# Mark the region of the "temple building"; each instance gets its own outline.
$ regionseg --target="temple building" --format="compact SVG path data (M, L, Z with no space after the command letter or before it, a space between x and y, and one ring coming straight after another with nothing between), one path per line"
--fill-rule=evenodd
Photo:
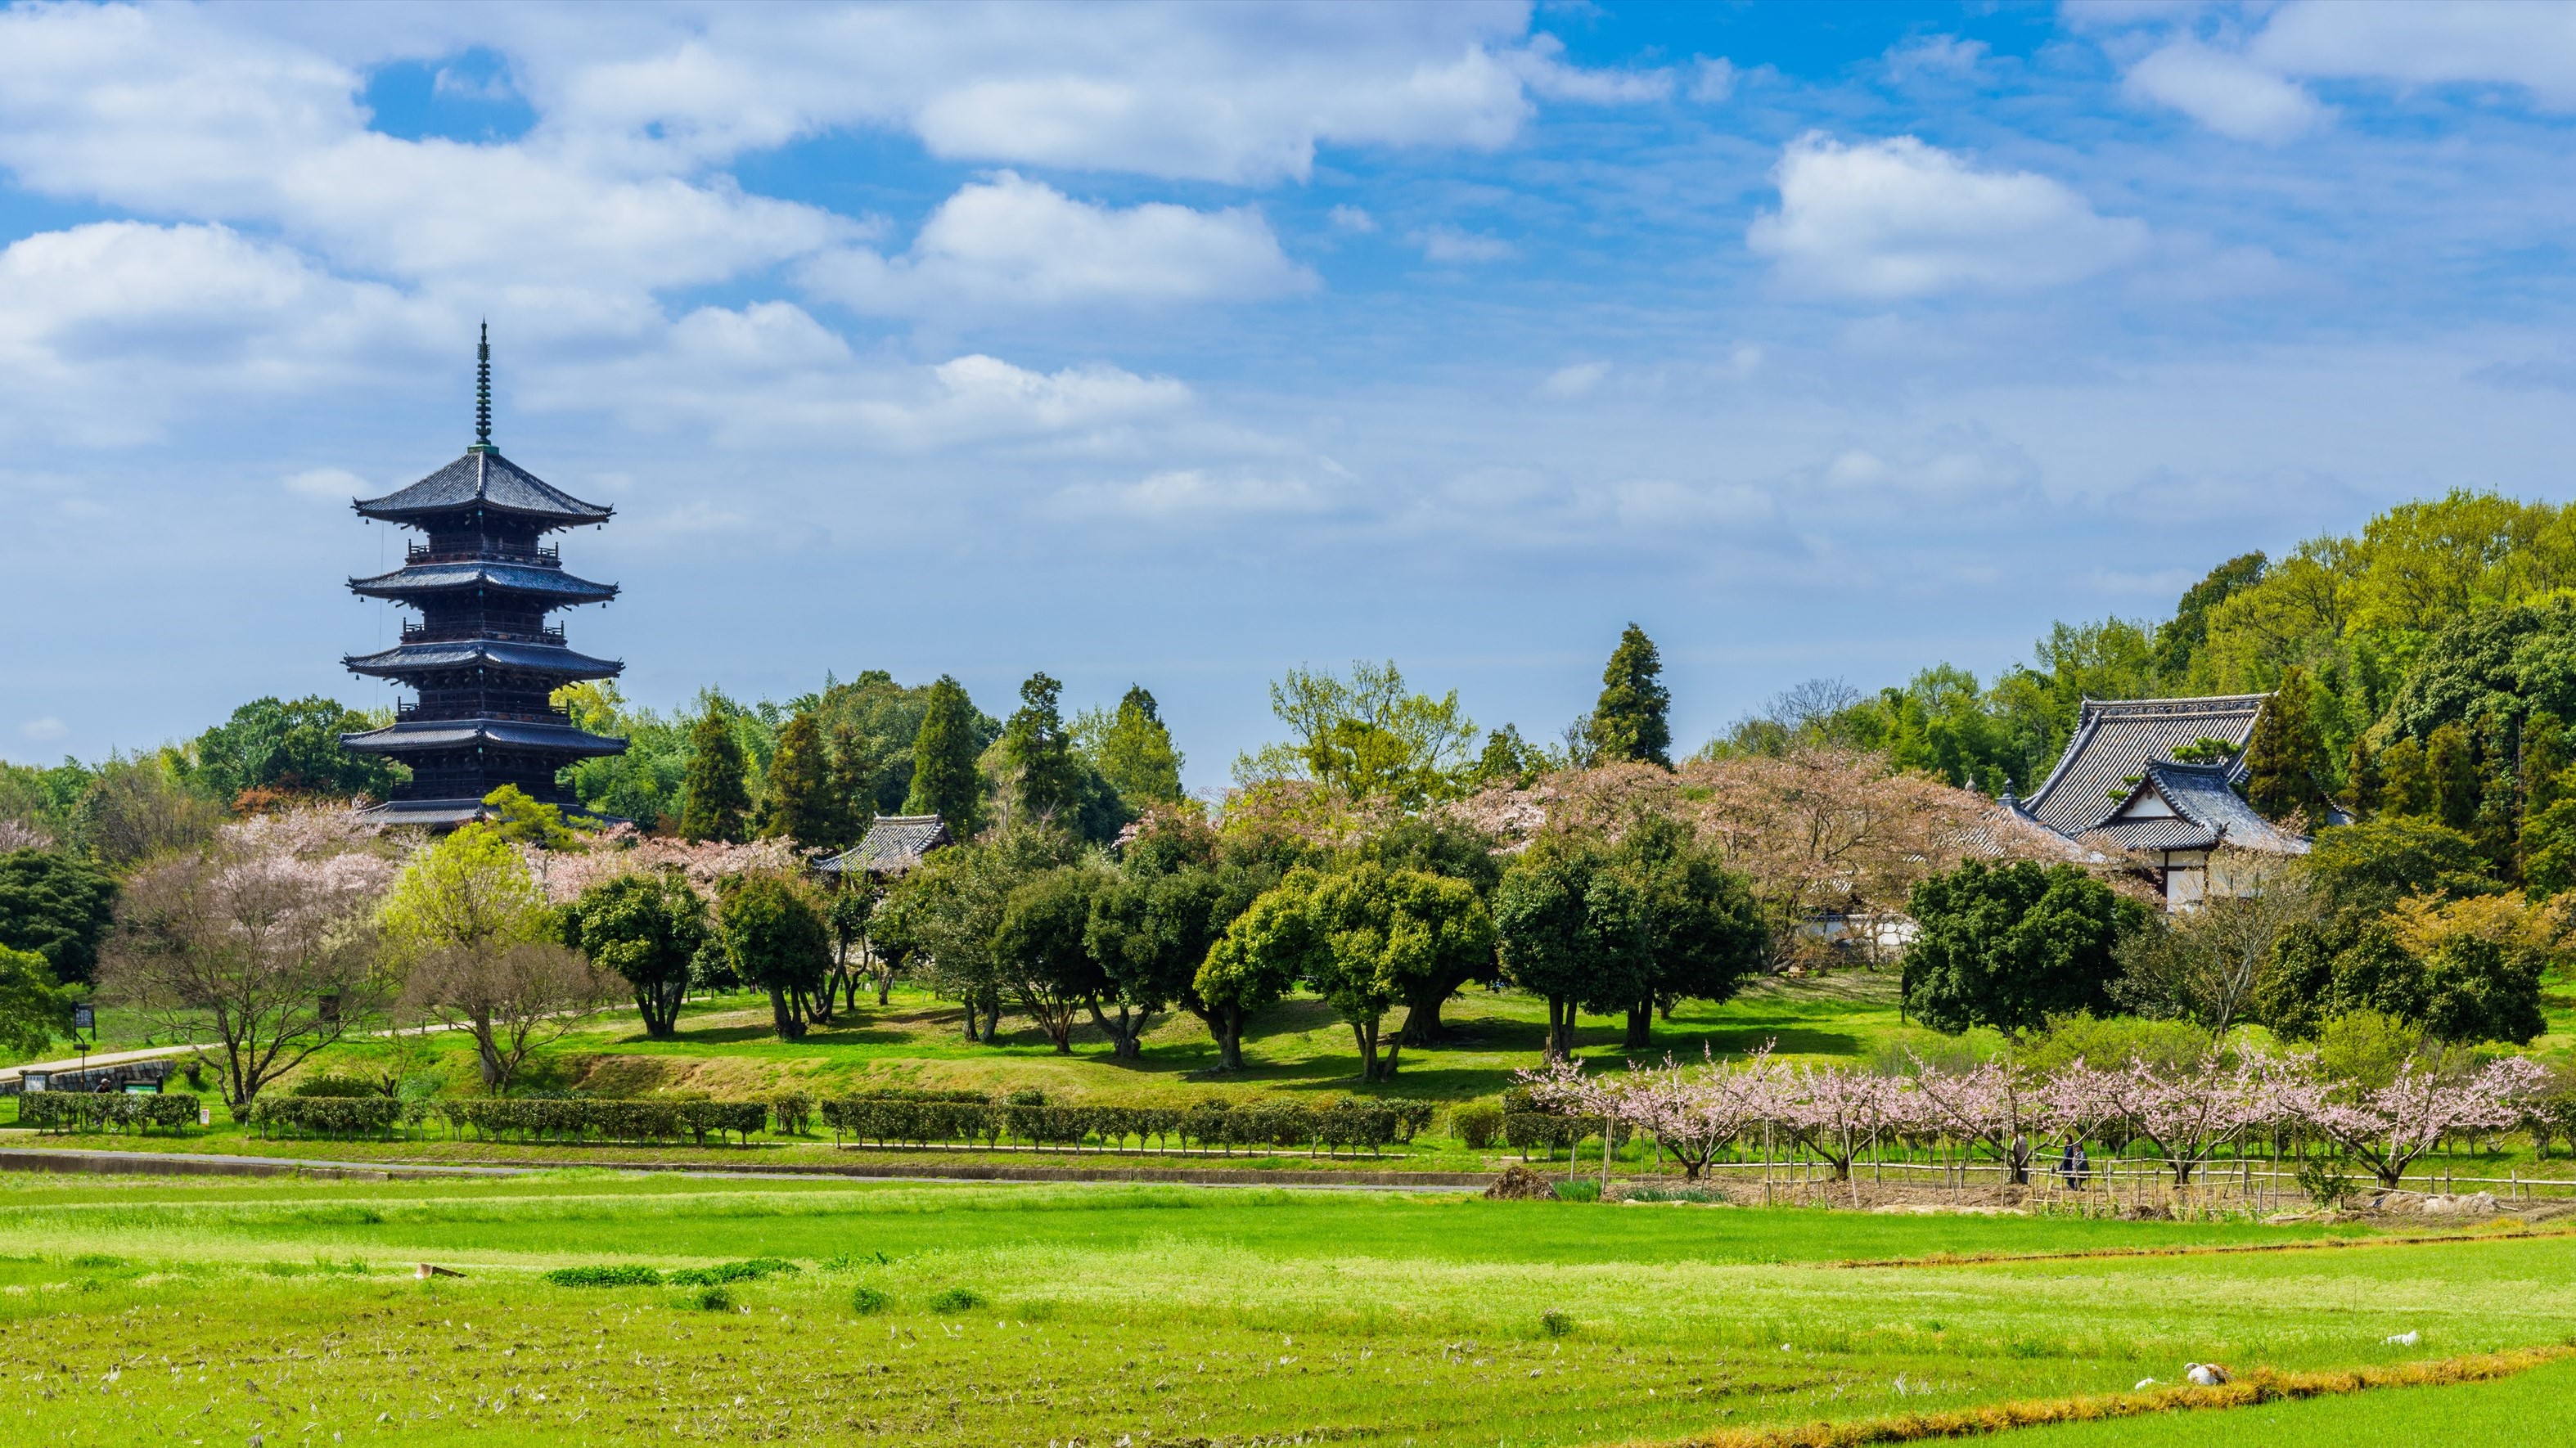
M2307 840L2266 820L2238 793L2246 777L2245 752L2269 694L2197 698L2084 702L2076 730L2051 775L2024 801L2003 796L2006 809L2102 857L2119 860L2153 882L2168 911L2193 909L2204 897L2246 893L2256 881L2231 877L2222 848L2279 856L2306 854ZM2345 822L2339 814L2319 824Z
M614 510L576 499L511 463L491 443L488 327L478 350L476 441L461 458L407 488L352 506L367 518L421 530L426 540L407 545L405 566L391 573L348 581L352 592L416 608L421 617L403 625L398 647L343 659L351 672L394 680L418 693L387 728L341 736L344 748L388 756L410 768L412 778L370 813L391 823L447 827L484 816L483 797L506 784L569 810L579 803L556 783L558 771L585 758L624 753L627 741L585 732L549 701L553 690L570 682L614 677L623 665L573 652L546 616L555 609L610 601L618 589L564 572L558 549L541 541L554 530L606 523Z

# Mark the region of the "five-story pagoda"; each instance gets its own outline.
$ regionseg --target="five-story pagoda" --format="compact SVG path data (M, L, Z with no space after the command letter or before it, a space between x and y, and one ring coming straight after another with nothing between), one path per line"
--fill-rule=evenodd
M404 624L398 647L343 660L352 672L391 679L418 691L388 728L341 736L345 748L393 757L411 768L411 780L371 813L392 823L447 826L482 817L484 796L506 784L566 808L578 803L555 783L558 770L583 758L624 753L627 741L584 732L549 701L553 690L572 681L614 677L623 663L584 656L565 647L562 628L545 622L550 610L613 599L618 588L564 573L557 549L540 542L552 530L605 523L614 510L576 499L509 462L490 441L490 358L487 327L478 350L476 441L463 457L405 489L353 505L362 516L422 530L427 541L408 545L405 565L393 573L349 580L353 592L418 608L420 621Z

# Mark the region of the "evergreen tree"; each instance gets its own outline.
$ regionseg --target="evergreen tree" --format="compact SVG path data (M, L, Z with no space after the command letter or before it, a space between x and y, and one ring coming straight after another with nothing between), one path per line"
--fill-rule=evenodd
M2508 881L2518 877L2518 832L2523 813L2520 784L2515 764L2520 739L2512 718L2498 710L2479 717L2474 734L2479 772L2479 796L2471 832L2494 873Z
M2379 793L2380 811L2392 817L2427 818L2433 813L2433 789L2423 745L2413 738L2403 738L2393 742L2380 753L2378 761L2381 780Z
M2459 723L2448 723L2434 730L2425 743L2425 771L2430 796L2427 802L2431 816L2448 827L2466 832L2473 829L2483 793L2467 731Z
M1021 685L1022 706L1007 720L1001 745L1012 778L1008 781L1015 818L1034 821L1048 818L1069 824L1081 802L1081 780L1059 704L1061 683L1039 671Z
M2525 818L2543 811L2556 802L2566 790L2561 777L2571 762L2563 724L2556 714L2546 709L2535 709L2524 722L2518 763Z
M914 741L912 780L904 808L907 814L937 814L960 838L979 834L983 826L982 783L977 764L980 749L976 736L976 712L964 688L951 676L944 675L932 685L922 723Z
M1159 714L1154 696L1139 685L1129 689L1097 742L1097 767L1126 802L1137 808L1156 802L1176 802L1183 798L1180 772L1183 760Z
M1587 733L1597 762L1649 762L1670 768L1669 692L1660 681L1661 666L1658 651L1642 629L1632 622L1626 628L1603 673L1604 684Z
M2296 812L2312 827L2325 820L2325 801L2317 779L2324 773L2324 753L2310 710L2310 685L2305 671L2295 666L2285 671L2275 692L2262 711L2247 750L2247 798L2257 811L2274 820L2285 820Z
M868 738L851 724L844 723L834 727L830 755L829 793L833 808L831 845L843 849L853 847L863 838L875 816L875 781L880 769L878 754Z
M741 841L751 807L746 780L747 767L742 747L724 713L712 704L692 728L689 739L691 756L685 779L685 795L680 817L680 833L689 840Z
M2379 756L2370 746L2365 736L2355 736L2348 751L2346 776L2349 805L2356 819L2367 819L2378 813L2384 805L2385 791Z
M760 833L767 837L785 837L809 848L840 845L847 811L835 797L830 758L823 742L819 721L812 712L797 712L781 730L767 776L767 792Z

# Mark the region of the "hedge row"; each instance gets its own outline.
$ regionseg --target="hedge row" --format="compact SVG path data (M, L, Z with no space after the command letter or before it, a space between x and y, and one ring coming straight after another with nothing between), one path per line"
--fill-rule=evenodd
M338 1136L384 1132L405 1118L404 1103L391 1097L263 1096L253 1101L248 1124L266 1138L281 1130Z
M20 1095L18 1124L52 1132L136 1129L143 1132L157 1126L178 1130L198 1123L202 1103L197 1095L181 1093L139 1095L36 1091Z
M703 1146L711 1133L721 1142L727 1132L744 1137L767 1128L770 1105L759 1101L703 1101L494 1099L441 1103L451 1125L493 1138L514 1131L522 1141L538 1139L577 1141L596 1139L635 1141L676 1140L684 1136Z
M1316 1107L1287 1103L1261 1103L1237 1107L1213 1101L1186 1108L1103 1106L996 1105L976 1102L916 1100L875 1094L824 1100L820 1112L838 1142L851 1139L879 1144L1002 1143L1119 1149L1129 1142L1197 1149L1247 1147L1378 1150L1394 1142L1410 1142L1432 1117L1428 1104L1343 1102Z
M1532 1147L1545 1149L1552 1155L1557 1148L1571 1149L1588 1138L1599 1138L1604 1120L1599 1117L1579 1117L1551 1113L1522 1111L1504 1113L1501 1118L1502 1140L1505 1145L1522 1151L1524 1160ZM1625 1142L1632 1134L1632 1129L1623 1123L1617 1130L1618 1141Z

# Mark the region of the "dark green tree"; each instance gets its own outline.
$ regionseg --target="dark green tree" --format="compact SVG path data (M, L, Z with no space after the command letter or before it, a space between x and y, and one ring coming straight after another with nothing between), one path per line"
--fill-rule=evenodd
M1089 945L1088 934L1093 898L1103 885L1105 872L1081 863L1045 870L1013 889L1005 901L992 949L1003 980L1024 1011L1039 1024L1059 1054L1068 1054L1077 1012L1087 1005L1098 1015L1098 1000L1111 985ZM1124 1034L1119 1055L1132 1057L1143 1023L1137 1020Z
M1181 781L1182 756L1175 747L1152 694L1140 686L1132 686L1100 730L1091 750L1097 769L1133 811L1140 812L1152 804L1180 802L1184 797Z
M2542 999L2542 973L2547 962L2541 952L2515 948L2487 938L2463 934L2445 941L2423 960L2425 1000L2420 1019L2428 1033L2443 1041L2460 1044L2498 1041L2526 1045L2548 1030Z
M1524 738L1514 725L1508 723L1487 735L1477 759L1469 771L1468 782L1476 787L1526 788L1552 766L1547 754Z
M811 711L794 714L780 731L767 775L767 796L763 807L760 832L764 837L783 837L809 848L848 848L849 807L836 790L830 754L825 744L819 719Z
M1178 1004L1206 1024L1219 1047L1220 1070L1240 1067L1241 1014L1212 1003L1197 990L1200 971L1230 926L1281 879L1282 867L1274 860L1220 839L1202 820L1179 810L1150 814L1124 850L1119 876L1095 893L1086 940L1111 988L1113 1000ZM1103 1021L1116 1041L1114 1022Z
M745 838L751 805L744 752L730 722L719 708L711 705L689 732L691 755L686 776L684 799L679 819L680 833L689 840L737 842Z
M2430 791L2431 816L2447 827L2464 832L2472 831L2484 793L2466 724L2454 721L2434 729L2425 741L2425 772Z
M1768 952L1769 932L1746 878L1725 869L1717 852L1696 842L1687 827L1667 814L1643 811L1632 820L1615 848L1617 857L1639 882L1648 964L1645 995L1628 1007L1626 1047L1641 1050L1651 1046L1651 1021L1657 1009L1667 1014L1683 998L1722 1002L1734 997L1744 981L1759 971Z
M1547 1055L1554 1060L1571 1054L1577 1011L1624 1012L1651 996L1654 964L1644 886L1599 840L1560 834L1540 838L1504 872L1492 907L1503 973L1517 986L1546 998L1549 1012Z
M1006 721L1001 743L1014 818L1032 821L1053 821L1070 828L1082 803L1082 776L1060 708L1061 683L1042 672L1034 674L1020 686L1021 707Z
M1386 1039L1383 1058L1379 1053L1384 1013L1442 981L1462 979L1487 967L1495 952L1492 917L1470 884L1414 870L1389 870L1368 861L1317 878L1307 902L1318 948L1307 957L1307 982L1352 1028L1365 1081L1394 1080L1404 1035Z
M2246 800L2259 812L2276 822L2298 816L2312 828L2326 821L2325 797L2318 782L2327 775L2325 754L2311 714L2311 684L2306 671L2294 666L2285 671L2271 699L2264 705L2247 748Z
M2367 917L2382 915L2410 894L2433 893L2459 898L2500 892L2505 886L2489 874L2473 838L2428 819L2395 817L2321 831L2304 863L2308 876L2330 910Z
M1949 1034L1984 1024L2014 1035L2039 1027L2051 1016L2084 1012L2107 1015L2112 1005L2108 988L2120 973L2114 950L2123 936L2144 923L2145 907L2115 895L2107 886L2071 865L2042 866L2026 861L1992 864L1972 858L1956 870L1917 883L1909 907L1920 932L1903 957L1904 1000L1917 1020Z
M836 838L828 842L843 850L854 846L864 837L877 812L873 781L879 758L869 739L851 724L834 725L830 753L829 787Z
M829 930L808 889L791 878L764 872L735 877L721 897L719 935L729 967L740 980L769 993L777 1036L784 1041L799 1041L807 1034L810 1003L825 985L832 958Z
M1219 1046L1219 1071L1242 1070L1241 1040L1249 1015L1280 1000L1300 980L1318 973L1325 958L1323 943L1308 906L1317 877L1311 870L1297 870L1254 899L1210 949L1193 982Z
M2181 684L2191 678L2192 665L2207 640L2209 612L2232 596L2262 581L2269 560L2259 551L2237 556L2219 565L2181 596L2174 617L2159 627L2153 638L2156 675L2172 684Z
M980 834L984 824L982 779L976 763L982 751L976 728L978 715L963 686L945 674L931 686L922 721L914 740L912 777L904 809L907 814L937 814L960 839Z
M82 992L58 984L50 966L42 955L0 945L0 1048L21 1059L40 1056L55 1038L69 1038L73 1032L73 1009Z
M1591 718L1589 741L1597 763L1646 762L1670 768L1669 692L1660 680L1661 668L1658 650L1641 628L1632 622L1626 628L1603 673L1603 688Z
M691 965L711 936L706 903L676 868L619 876L588 888L572 906L566 940L597 965L622 977L632 986L647 1036L654 1039L673 1039L677 1017L691 979Z
M373 720L318 694L289 702L266 696L237 708L226 722L200 735L191 746L197 782L228 803L247 790L270 790L282 794L387 797L396 777L392 766L380 757L350 752L342 747L339 736L373 728Z
M43 957L59 983L86 985L95 979L100 945L112 923L118 888L115 878L71 856L48 851L22 850L0 855L0 948L33 952Z

